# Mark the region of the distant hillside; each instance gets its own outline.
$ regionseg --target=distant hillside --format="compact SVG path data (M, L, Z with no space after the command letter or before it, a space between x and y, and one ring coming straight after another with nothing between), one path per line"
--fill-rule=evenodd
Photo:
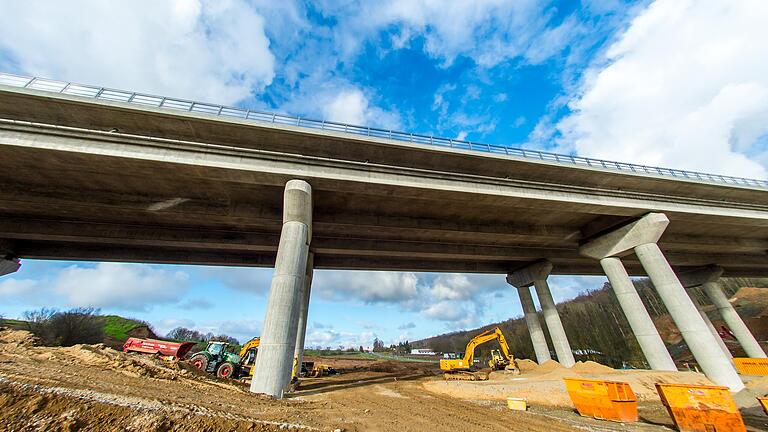
M621 367L624 363L636 367L646 367L644 357L609 284L605 283L603 287L585 293L573 299L556 305L573 350L582 350L584 354L575 356L577 360L593 360L615 367ZM536 358L523 317L518 317L499 323L493 323L480 328L443 334L410 343L415 348L430 348L438 352L463 352L468 341L475 335L497 325L501 327L516 358ZM679 361L691 361L691 356L659 297L646 278L633 281L639 294L675 359ZM768 292L746 289L744 297L734 301L741 315L746 318L747 324L762 332L766 320L758 317L768 316ZM722 278L721 282L726 293L730 298L742 287L768 287L768 278L757 279L739 278ZM478 349L481 356L485 356L492 349L498 348L494 342ZM696 289L696 296L703 305L711 304L705 295ZM722 324L715 310L708 314L718 327ZM765 334L758 333L758 337L768 338L768 328L764 328ZM548 342L552 346L550 337L543 324ZM730 342L729 347L737 348L736 343ZM540 322L544 324L543 316L539 313Z
M129 337L157 338L150 326L145 322L133 319L121 317L116 315L106 315L93 317L103 326L104 337L103 344L120 350L125 341ZM28 322L21 320L5 319L0 321L0 324L12 328L25 330L29 329Z

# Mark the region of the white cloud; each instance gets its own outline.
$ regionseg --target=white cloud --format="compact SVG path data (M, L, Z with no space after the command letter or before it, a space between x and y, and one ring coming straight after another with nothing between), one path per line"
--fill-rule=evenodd
M550 25L550 20L557 11L543 3L532 0L517 1L495 0L460 2L448 2L437 0L390 0L375 2L349 2L342 4L327 2L320 8L327 14L339 17L340 23L336 33L337 42L342 53L349 55L359 50L363 40L375 34L381 29L396 27L398 32L390 37L396 50L409 45L410 40L419 37L424 37L424 50L431 56L442 61L445 66L450 65L459 56L468 56L481 66L490 67L510 58L522 57L531 63L538 63L561 51L569 40L568 35L575 33L576 21L567 19L558 25Z
M313 292L324 298L338 300L351 298L361 300L367 303L381 303L385 302L398 303L404 303L415 299L418 293L417 286L418 279L414 273L385 272L369 271L321 271L314 272L313 285Z
M9 278L4 280L0 280L0 298L5 297L26 297L31 295L41 287L39 281L30 279L15 279Z
M138 264L99 263L93 268L74 266L67 267L59 273L52 290L65 298L71 306L95 307L99 308L106 307L127 310L149 310L156 304L177 302L188 289L188 275L180 271L171 271Z
M272 81L275 63L264 28L265 20L244 1L236 0L209 2L198 0L153 1L149 0L127 2L99 0L20 2L0 1L0 50L10 53L13 63L24 72L53 78L229 104L246 98Z
M331 121L356 125L374 126L389 129L399 129L400 125L399 116L393 112L386 111L376 106L371 105L367 96L359 88L346 88L333 91L320 96L322 103L322 112L325 119Z
M633 20L630 26L607 51L605 65L596 67L584 80L580 96L569 105L575 112L558 124L563 146L582 155L631 162L766 179L768 163L768 49L767 2L759 0L697 2L690 0L659 0L651 5Z

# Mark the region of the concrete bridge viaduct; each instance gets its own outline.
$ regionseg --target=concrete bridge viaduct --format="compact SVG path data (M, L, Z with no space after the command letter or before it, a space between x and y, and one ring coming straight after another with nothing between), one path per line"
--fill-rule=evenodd
M349 269L499 273L517 288L539 362L551 356L533 305L530 287L534 287L559 361L568 366L574 359L546 281L548 274L607 275L652 369L674 369L674 365L628 276L648 275L704 372L714 381L738 391L743 386L710 323L687 294L685 287L702 286L751 357L766 356L717 286L718 276L766 276L768 268L768 182L580 158L260 113L247 110L0 73L0 273L14 271L20 258L253 266L275 266L252 391L281 396L289 380L293 356L302 354L313 269Z

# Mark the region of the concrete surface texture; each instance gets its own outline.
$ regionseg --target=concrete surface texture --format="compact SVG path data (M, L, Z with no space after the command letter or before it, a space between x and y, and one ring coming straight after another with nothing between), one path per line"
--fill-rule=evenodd
M740 344L745 350L748 356L754 358L766 358L766 354L727 298L718 283L713 281L703 283L702 288L712 302L716 307L721 316L728 326Z
M692 302L696 308L718 344L720 348L729 359L733 358L732 354L707 315L699 301L696 298L689 290L688 292L689 296Z
M677 368L642 301L622 264L620 259L615 257L609 257L599 260L608 278L613 290L645 357L651 369L662 371L675 371Z
M279 125L262 124L181 111L177 112L22 89L0 88L0 237L15 257L232 265L274 266L282 223L282 185L294 178L311 183L316 199L312 237L316 268L481 272L503 274L546 257L552 262L554 274L603 274L598 261L579 253L579 245L651 212L664 212L670 223L659 243L670 262L679 271L718 263L728 275L762 276L768 268L768 189L707 183L698 181L480 153ZM622 257L630 275L645 273L635 255Z
M685 290L675 275L661 251L655 243L648 243L637 246L635 250L655 288L695 358L708 378L717 384L729 387L734 392L742 390L744 386L733 365L720 348Z
M300 299L300 307L297 328L297 335L294 355L298 365L302 364L304 352L304 346L306 334L309 305L311 296L311 287L313 276L313 262L314 254L310 252L308 255L306 270L304 277L304 281Z
M549 348L542 328L538 316L532 297L529 286L519 286L517 288L526 323L535 352L537 363L542 364L551 359Z
M544 317L558 360L563 366L568 367L572 366L575 362L571 348L554 301L548 284L545 278L535 280L534 285Z
M271 287L268 299L258 355L256 359L254 376L250 387L252 392L262 393L281 398L290 382L296 344L298 323L302 300L301 295L305 279L310 241L312 217L312 192L309 184L301 180L291 180L285 185L284 220Z

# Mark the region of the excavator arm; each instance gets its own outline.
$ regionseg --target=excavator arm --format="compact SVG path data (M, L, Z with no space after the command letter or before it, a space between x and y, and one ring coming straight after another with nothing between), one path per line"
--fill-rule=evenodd
M479 346L483 344L494 340L498 340L502 353L508 362L512 362L512 356L510 352L510 348L500 328L496 326L494 329L488 330L472 338L468 343L465 350L465 354L463 359L453 360L441 360L440 365L442 369L447 371L456 370L468 370L473 366L474 362L475 349Z
M245 357L249 350L253 348L258 348L260 344L260 337L254 337L243 345L240 351L239 355L241 358Z

